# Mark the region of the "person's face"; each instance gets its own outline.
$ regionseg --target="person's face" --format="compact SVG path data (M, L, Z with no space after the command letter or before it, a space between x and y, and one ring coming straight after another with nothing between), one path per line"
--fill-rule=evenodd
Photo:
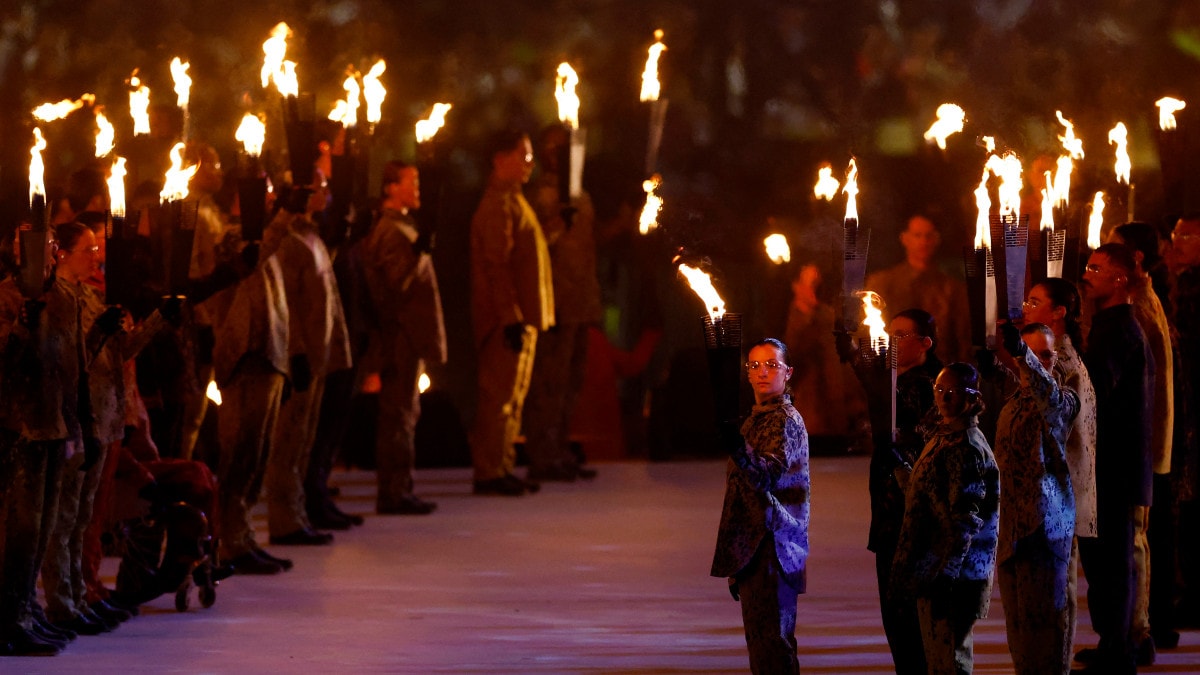
M513 149L496 154L493 158L493 170L496 178L505 183L515 183L524 184L529 180L533 167L533 153L531 143L526 135Z
M787 382L791 375L793 369L785 363L779 349L770 345L759 345L750 350L746 366L748 379L754 391L756 402L762 402L783 394L787 389Z
M1065 315L1065 308L1054 305L1044 286L1036 285L1030 291L1023 305L1023 318L1017 323L1023 328L1025 324L1041 323L1052 327L1056 321L1062 319Z
M421 204L420 199L419 177L418 170L414 167L408 167L400 171L398 181L389 185L389 197L394 201L396 206L411 210L419 209Z
M220 190L223 182L223 173L218 156L214 149L208 148L202 152L199 165L189 184L189 189L208 194L214 194Z
M889 333L892 338L896 357L897 367L901 370L906 370L920 364L931 345L930 339L921 335L917 331L917 325L913 320L906 317L894 317L889 325Z
M309 187L311 191L306 206L306 212L311 215L325 210L329 206L330 200L330 194L325 176L319 169L314 172L314 179L313 184Z
M937 377L934 384L934 399L938 412L945 421L950 421L963 417L969 404L970 398L959 377L949 370L942 370Z
M805 265L800 271L793 282L792 287L794 298L797 302L815 302L821 279L819 269L814 265Z
M1200 220L1179 220L1172 234L1172 251L1176 260L1184 266L1200 266Z
M907 227L900 239L909 259L922 263L927 263L933 259L940 242L940 236L932 222L925 218L917 216L909 220Z
M1038 330L1022 336L1023 340L1029 349L1035 354L1042 366L1048 373L1052 372L1057 359L1057 354L1054 343L1053 338L1047 335L1044 331Z
M64 278L73 281L78 281L90 277L97 267L98 249L95 236L91 231L87 229L71 249L60 249L57 254L59 267Z
M1113 264L1108 256L1102 253L1093 253L1090 257L1080 284L1083 294L1095 303L1104 304L1114 297L1123 287L1125 276L1123 270Z

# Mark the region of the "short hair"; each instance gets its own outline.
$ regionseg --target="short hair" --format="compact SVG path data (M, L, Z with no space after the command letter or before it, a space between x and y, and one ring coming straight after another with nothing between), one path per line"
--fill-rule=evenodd
M385 190L387 185L400 182L403 172L407 169L416 167L401 160L390 160L384 165L383 170L381 186L381 190Z
M911 320L914 324L918 334L931 340L931 345L930 350L933 351L937 346L938 342L936 321L932 314L924 310L917 308L910 308L900 312L893 316L893 318L905 318Z
M490 138L487 147L487 157L489 164L496 156L516 149L522 140L528 138L529 134L525 130L518 127L507 127L494 133Z
M1148 270L1155 266L1161 259L1159 247L1160 243L1160 238L1156 229L1148 223L1140 222L1130 222L1117 226L1114 231L1122 239L1125 244L1143 255L1142 265L1143 269Z
M1020 330L1020 335L1024 336L1039 332L1043 333L1051 342L1053 344L1055 337L1053 330L1046 324L1035 322L1024 325L1026 326Z
M1136 269L1136 260L1134 256L1133 248L1127 245L1118 243L1106 243L1095 249L1094 254L1103 254L1116 266L1122 269L1128 277L1132 275Z

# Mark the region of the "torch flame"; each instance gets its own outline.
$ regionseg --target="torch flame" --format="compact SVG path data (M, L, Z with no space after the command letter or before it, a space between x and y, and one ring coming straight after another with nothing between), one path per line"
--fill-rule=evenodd
M40 128L35 127L33 132L35 140L31 150L31 158L29 174L30 201L32 205L35 195L41 195L45 198L46 192L44 181L44 164L42 154L47 145Z
M847 195L847 204L844 220L858 220L858 214L856 204L856 196L859 192L857 184L857 176L858 172L855 160L851 159L848 167L845 181L842 192Z
M646 194L646 201L639 218L639 232L644 235L658 228L657 217L663 206L663 199L655 192L661 184L661 177L658 173L643 182L643 188Z
M1185 108L1186 104L1184 101L1169 97L1165 97L1157 100L1156 105L1159 109L1159 121L1160 129L1165 130L1175 129L1177 125L1176 119L1174 113Z
M150 98L150 89L142 84L135 69L129 81L131 88L129 94L130 112L134 122L134 136L151 133L148 110Z
M328 119L340 123L344 128L356 126L358 117L359 100L361 92L361 88L358 82L356 72L350 71L342 86L347 93L345 100L338 100Z
M947 137L951 134L964 131L965 113L961 106L951 103L940 104L936 112L937 119L924 135L925 141L934 141L940 149L945 150Z
M656 42L649 47L647 60L642 76L642 84L640 96L640 101L657 101L661 93L661 87L658 77L658 62L661 55L668 48L661 42L664 32L658 28L654 33Z
M579 128L579 112L580 102L575 90L579 82L579 78L576 72L566 61L558 66L557 73L555 95L558 105L558 119L575 131Z
M1108 132L1108 140L1110 145L1115 144L1116 148L1115 172L1118 183L1130 184L1131 162L1127 149L1127 141L1128 135L1126 127L1122 122L1118 122L1116 126Z
M113 216L124 217L126 209L124 176L126 176L126 158L117 156L114 160L107 183L109 193L110 211Z
M986 167L992 174L998 176L1001 181L998 191L1000 205L999 212L1001 216L1015 215L1019 212L1021 203L1022 175L1022 166L1019 158L1011 152L1002 157L993 154L987 159Z
M183 168L183 159L182 154L185 147L184 142L176 143L170 152L171 167L167 170L163 189L160 194L160 202L179 201L185 199L188 195L188 185L191 178L196 172L199 166L198 164Z
M832 167L829 165L824 165L819 168L818 179L814 187L814 193L816 197L828 201L832 201L836 195L840 187L839 181L832 176Z
M725 313L725 301L720 297L712 283L710 275L696 268L691 267L685 264L679 264L679 272L684 275L689 285L705 304L711 319L715 322L721 319Z
M268 39L263 44L264 60L260 75L263 88L267 88L271 81L282 69L287 47L287 38L291 35L291 31L286 23L280 22L272 30Z
M377 124L381 119L381 106L387 92L379 79L386 69L386 62L380 58L363 77L363 94L367 106L366 117L369 124Z
M261 155L265 139L266 128L264 122L255 115L246 112L235 134L235 140L241 142L247 155L254 157Z
M56 103L45 103L35 108L32 112L33 116L40 121L47 122L53 121L65 118L72 112L81 108L86 104L94 104L95 96L89 93L85 93L78 100L72 101L69 99L65 99Z
M423 143L433 139L436 134L445 124L445 117L448 111L452 108L452 104L446 103L435 103L429 116L427 119L417 121L415 126L416 142Z
M1069 202L1069 197L1071 182L1071 176L1073 168L1073 163L1070 156L1065 155L1058 157L1053 185L1054 197L1058 206L1061 208L1066 206Z
M1065 135L1058 137L1062 144L1072 159L1083 159L1085 155L1083 149L1082 140L1075 136L1073 123L1063 117L1061 111L1056 111L1056 115L1059 121L1065 128Z
M206 397L217 406L221 406L223 401L221 393L215 381L210 380L206 389Z
M1105 207L1104 194L1102 191L1096 193L1093 201L1091 214L1089 219L1087 233L1087 246L1093 250L1101 247L1101 231L1103 223L1103 212Z
M281 70L273 75L273 80L279 93L284 96L290 96L295 97L299 95L298 79L295 71L296 63L291 61L284 61Z
M982 136L981 141L986 152L990 154L994 152L996 146L994 137L990 136Z
M988 190L989 168L985 165L980 183L974 192L978 212L974 242L974 249L990 249L992 245L990 233L990 215L991 202Z
M764 244L768 258L775 264L783 264L791 261L790 248L787 239L783 234L773 233L764 239Z
M1046 186L1041 191L1042 196L1041 207L1041 213L1039 229L1043 231L1050 231L1054 229L1053 211L1056 197L1052 181L1052 174L1049 170L1044 173Z
M882 354L883 350L889 345L889 340L882 314L882 300L878 294L872 291L862 291L858 293L862 296L863 308L865 317L861 325L868 326L870 348L877 354Z
M97 108L95 118L97 126L97 132L95 138L95 157L103 157L112 152L115 146L115 130L113 126L107 119L101 109Z
M424 393L430 388L431 384L431 380L426 373L422 372L418 379L418 389L419 393Z
M192 80L188 73L190 67L190 63L181 61L180 57L175 57L170 64L170 68L174 83L174 90L177 95L177 106L181 108L188 107L190 96L190 89L192 84Z

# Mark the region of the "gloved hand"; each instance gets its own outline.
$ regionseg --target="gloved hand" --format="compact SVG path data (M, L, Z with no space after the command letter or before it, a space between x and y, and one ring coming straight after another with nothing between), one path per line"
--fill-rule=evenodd
M505 345L511 350L516 353L520 353L524 347L525 324L519 322L506 325L503 329Z
M30 299L25 301L21 311L20 321L27 327L32 327L36 326L46 305L43 301Z
M735 601L740 601L740 597L739 588L737 580L733 577L729 577L727 580L730 594Z
M253 242L246 245L241 252L241 259L246 271L243 276L248 276L250 272L254 270L258 264L260 251L260 244Z
M414 251L419 255L423 253L431 253L434 247L434 232L422 230L418 234L417 238L413 244Z
M91 469L97 464L101 457L101 446L97 439L91 438L85 438L83 443L84 447L84 461L80 467L80 471L85 472Z
M855 349L853 342L853 336L845 330L838 329L833 332L837 354L842 363L851 363L853 360Z
M981 348L976 350L975 355L980 375L989 379L995 376L997 372L997 360L995 352L993 350Z
M302 392L307 391L311 384L312 380L312 373L310 365L306 355L302 354L296 354L291 357L290 362L290 369L292 385L296 392Z
M745 446L745 441L740 430L740 424L734 420L725 420L718 423L718 438L721 449L730 454L743 450Z
M1027 350L1027 346L1021 337L1019 329L1010 322L1004 322L999 325L999 329L1002 337L1002 343L1006 351L1014 357L1018 359L1023 358Z
M95 321L97 328L105 335L113 335L122 329L122 322L124 315L124 310L118 306L109 306L106 310L97 317Z
M182 296L172 295L165 298L160 306L159 311L164 320L173 326L177 328L182 324L182 311L185 298Z

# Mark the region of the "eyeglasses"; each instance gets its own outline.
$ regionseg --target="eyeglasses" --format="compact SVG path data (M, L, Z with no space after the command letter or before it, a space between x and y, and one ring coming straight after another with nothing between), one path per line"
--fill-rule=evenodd
M938 385L934 385L934 392L939 395L948 395L953 396L960 393L971 395L975 395L979 393L978 390L969 387L965 387L962 389L948 388Z
M1200 234L1192 233L1187 233L1173 232L1171 236L1173 242L1189 242L1200 238Z
M770 371L775 371L788 366L773 359L765 362L753 361L749 361L744 364L747 371L754 372L758 371L761 367L765 366Z
M1042 305L1043 301L1035 298L1031 298L1026 300L1022 303L1023 307L1031 309L1036 309Z
M1085 271L1089 273L1096 274L1100 274L1104 272L1104 268L1098 265L1094 264L1087 264L1085 267Z
M900 341L919 336L914 332L897 331L891 334L891 335L896 341Z
M94 245L89 247L82 247L70 252L70 253L75 254L82 253L99 254L99 245Z

